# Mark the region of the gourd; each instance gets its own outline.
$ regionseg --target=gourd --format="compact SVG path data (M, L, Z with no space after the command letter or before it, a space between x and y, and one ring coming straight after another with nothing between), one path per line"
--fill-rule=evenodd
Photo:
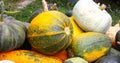
M8 60L0 60L0 63L15 63L15 62Z
M112 47L113 48L110 48L109 52L105 55L109 55L120 56L120 51Z
M1 3L1 10L2 8L0 16L1 17L0 20L0 52L8 51L19 48L24 42L26 34L26 29L25 25L21 22L10 16L4 15L3 14L3 9L4 11L3 5L3 1L2 0L0 1Z
M71 46L75 57L78 56L76 57L81 57L91 63L92 62L96 60L104 55L108 52L111 47L111 41L109 37L104 34L95 32L84 32L86 33L82 33L78 35L74 38L72 43Z
M112 26L107 30L106 35L111 38L112 42L112 46L115 47L116 47L116 39L115 38L117 33L120 29L120 27Z
M71 22L73 27L73 35L74 33L73 38L75 37L75 36L84 32L78 25L75 20L73 16L71 16L70 19Z
M68 51L65 50L61 51L61 52L54 55L52 56L55 57L63 61L64 61L68 58L67 53L67 52Z
M5 60L3 59L14 61L16 63L61 63L63 62L59 59L54 57L46 56L35 51L25 50L14 50L12 51L0 53L0 60Z
M79 0L75 5L73 9L73 15L75 19L78 24L84 31L91 32L95 32L106 33L106 32L109 28L111 26L112 20L111 16L105 9L106 6L104 5L98 6L100 5L96 4L93 0Z
M64 61L63 63L89 63L87 61L82 58L78 57L72 57L74 58L70 58Z
M115 44L116 44L115 48L118 50L120 50L120 30L118 31L117 32L115 36Z
M39 14L45 11L43 9L39 9L37 10L34 12L33 12L28 21L30 24L33 18L34 18ZM49 11L50 10L57 10L57 4L55 3L53 4L51 3L47 5Z
M65 13L68 17L70 17L72 16L72 10L70 10Z
M116 56L112 55L113 56L109 55L108 56L104 56L97 60L95 63L120 63L120 59L119 61L120 57L120 56Z
M73 28L71 23L68 17L64 14L58 11L47 11L49 10L45 11L35 17L30 24L28 28L28 39L33 49L42 53L42 54L53 55L59 52L64 50L71 44L73 35Z

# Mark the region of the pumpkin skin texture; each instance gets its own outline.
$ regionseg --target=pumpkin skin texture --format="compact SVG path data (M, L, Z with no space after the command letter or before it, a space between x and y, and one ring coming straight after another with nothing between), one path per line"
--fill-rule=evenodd
M26 35L26 30L27 30L24 24L21 22L17 20L12 17L5 15L3 15L3 22L0 22L0 52L10 51L11 50L19 48L24 42Z
M96 32L105 33L111 25L112 23L112 19L110 15L111 14L108 14L106 10L102 9L101 11L100 7L102 7L98 5L94 2L92 1L94 0L79 0L75 5L73 9L73 16L74 16L76 21L81 28L85 31L90 32Z
M70 58L64 61L63 63L89 63L87 61L82 58L78 57L72 57L74 58Z
M0 53L0 60L10 60L15 62L16 63L62 63L62 61L61 60L54 57L46 56L38 53L38 52L26 50L13 50L15 51L3 52L5 53Z
M40 52L44 54L51 55L53 55L66 49L71 43L73 35L73 28L71 23L68 17L64 14L58 11L47 11L45 12L44 12L35 17L32 21L29 27L28 28L28 38L31 45L33 49Z
M84 58L86 60L91 63L92 62L96 60L107 53L111 46L111 41L109 37L104 34L100 33L92 32L85 32L87 33L78 34L80 35L76 36L77 37L73 39L72 46L73 51L75 56Z
M104 56L97 60L95 63L120 63L120 56L112 56L108 55L110 56Z

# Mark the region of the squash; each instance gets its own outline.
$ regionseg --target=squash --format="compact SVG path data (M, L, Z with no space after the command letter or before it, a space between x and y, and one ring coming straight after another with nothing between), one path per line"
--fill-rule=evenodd
M115 38L116 34L120 29L120 27L112 26L107 30L106 35L111 38L112 42L112 46L115 47L116 47L116 42Z
M81 57L85 59L86 60L91 63L92 62L96 60L106 54L109 50L111 46L111 41L109 37L104 34L95 32L84 32L86 33L82 33L78 35L74 38L72 43L71 46L74 53L75 57L78 56L76 57Z
M72 16L72 10L70 10L65 13L68 17L70 17Z
M16 63L62 63L62 61L61 60L54 57L46 56L34 51L26 50L13 50L15 51L3 52L5 53L0 53L0 60L10 60L15 62Z
M69 19L66 15L61 12L57 11L45 11L41 13L34 18L30 24L28 28L28 39L33 49L42 53L42 54L53 55L64 50L71 44L73 35L73 28L71 23Z
M37 10L31 14L30 18L29 18L28 22L31 23L32 19L33 19L39 14L45 11L42 10L44 9L39 9ZM54 4L50 3L47 5L49 11L50 10L57 10L57 4L55 2Z
M24 24L21 22L10 16L4 15L3 12L4 11L3 7L3 3L1 3L1 7L0 5L1 9L0 20L0 52L8 51L19 48L24 42L26 35L26 30L27 30ZM0 2L4 2L2 0Z
M25 40L26 34L27 29L26 29L25 25L21 22L16 20L12 17L5 15L3 15L3 20L0 20L1 21L0 24L0 38L1 36L0 41L1 39L0 44L0 52L8 51L19 48L21 46L22 46Z
M70 19L71 22L73 27L73 31L74 37L79 34L83 33L84 32L78 25L75 20L73 16L71 16Z
M68 58L67 53L67 52L67 51L65 50L61 51L61 52L54 55L52 56L62 60L63 61L64 61Z
M100 6L97 4L92 0L79 0L75 5L73 9L73 15L75 19L75 20L78 24L84 31L91 32L97 32L104 33L108 30L112 23L112 17L111 16L105 9L106 6L104 4Z
M15 62L8 60L0 60L0 63L15 63Z
M120 30L118 31L117 32L115 36L115 44L116 44L115 48L118 50L120 50Z
M107 55L109 56L104 56L97 60L95 63L120 63L120 56L115 56Z
M72 57L74 58L70 58L64 61L63 63L89 63L87 61L82 58L78 57Z
M110 48L109 52L105 55L109 55L120 56L120 51L112 47L113 48Z

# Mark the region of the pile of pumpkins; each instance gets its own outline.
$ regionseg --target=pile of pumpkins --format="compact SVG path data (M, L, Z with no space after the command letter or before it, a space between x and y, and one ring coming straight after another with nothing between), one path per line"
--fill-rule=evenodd
M71 17L66 16L65 14L59 11L55 10L49 10L40 12L33 16L29 24L24 22L21 22L17 20L12 17L4 15L0 16L4 18L2 20L1 18L0 29L0 60L7 60L12 63L106 63L115 63L119 63L120 56L120 52L113 48L118 48L119 50L120 44L119 42L120 30L118 34L119 26L112 26L112 18L109 13L105 10L105 6L103 5L96 4L93 0L79 0L75 5L73 8L72 15ZM111 32L111 30L115 30L115 32ZM112 29L110 28L115 28L117 29ZM46 0L42 0L43 2ZM117 37L117 39L114 38Z

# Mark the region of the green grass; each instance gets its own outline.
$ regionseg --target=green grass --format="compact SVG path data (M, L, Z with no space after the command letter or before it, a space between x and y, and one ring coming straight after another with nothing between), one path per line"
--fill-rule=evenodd
M120 21L120 9L117 9L111 12L110 11L110 15L112 16L112 25L114 25Z
M42 5L40 4L42 4L40 0L36 0L36 2L35 2L31 4L30 4L19 12L15 13L6 13L7 15L15 17L16 19L24 22L28 22L28 20L32 13L41 8L42 10ZM63 7L64 6L60 6L59 5L58 10L64 13L71 9L73 8L69 6Z
M40 0L36 0L36 2L35 2L31 4L30 4L19 12L15 13L6 13L6 14L14 17L18 20L25 22L27 22L32 13L40 8L42 8L41 1ZM109 12L112 17L112 25L116 24L116 22L117 24L120 19L120 9L114 9L116 10L112 11ZM62 6L60 2L57 3L58 8L58 12L59 11L64 13L72 9L74 7L72 5L68 5L64 4L66 5L62 4ZM6 1L7 1L8 0L6 0ZM6 7L7 9L7 6Z

